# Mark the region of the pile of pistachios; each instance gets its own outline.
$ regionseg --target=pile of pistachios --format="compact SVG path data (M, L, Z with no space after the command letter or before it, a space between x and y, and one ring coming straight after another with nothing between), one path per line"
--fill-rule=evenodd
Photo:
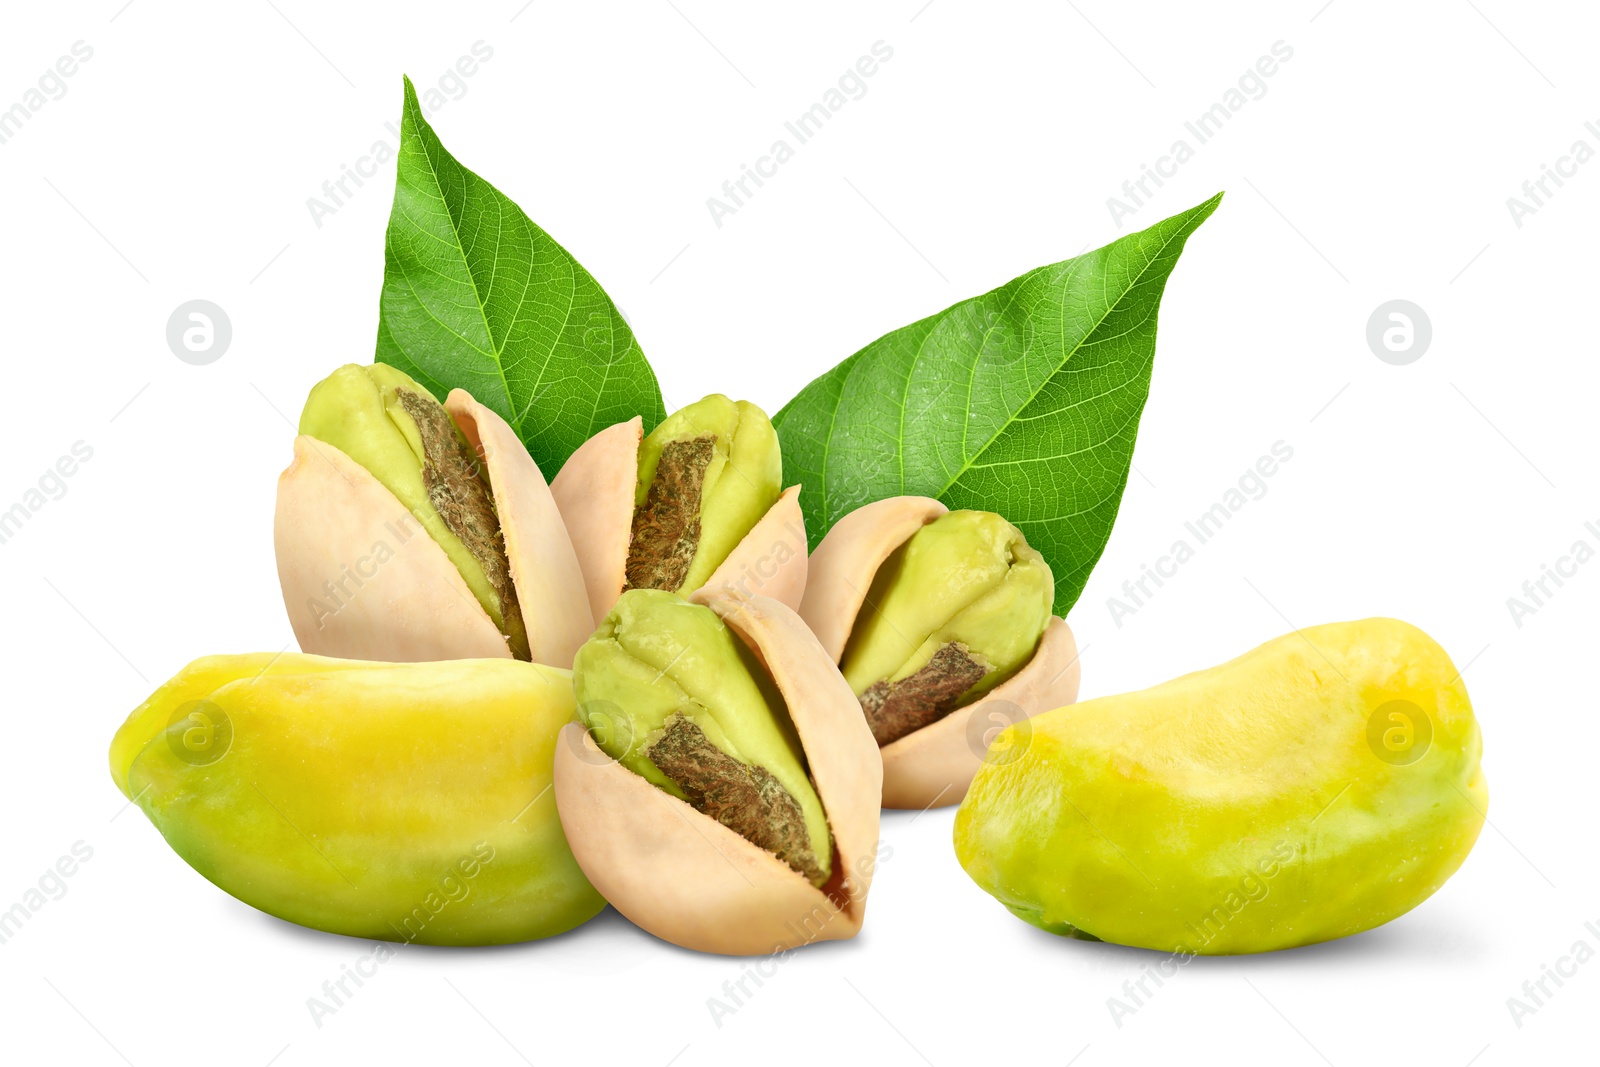
M909 497L879 502L847 518L810 554L796 486L784 490L778 435L758 406L713 394L674 413L645 435L639 417L596 433L548 483L508 423L459 388L442 401L405 373L383 364L341 367L311 390L278 492L274 537L283 599L302 653L199 659L132 713L112 745L112 775L185 860L226 891L271 914L333 932L427 943L480 944L547 936L586 921L607 901L645 929L685 947L732 953L769 952L858 932L877 853L879 807L956 804L981 763L962 714L992 696L1032 713L1074 700L1078 677L1070 630L1052 615L1051 569L1004 518Z
M329 932L404 942L476 946L546 937L585 923L608 902L644 930L689 949L738 954L779 952L859 932L878 854L879 807L927 809L972 799L957 821L959 855L970 874L1022 918L1059 933L1170 948L1184 908L1222 881L1275 831L1298 844L1308 830L1281 824L1323 802L1307 781L1320 753L1351 782L1356 816L1331 815L1318 832L1364 866L1324 922L1306 921L1310 867L1283 879L1297 888L1265 932L1240 922L1215 951L1250 951L1366 929L1416 904L1456 868L1475 839L1482 812L1440 811L1436 799L1484 797L1472 712L1443 652L1417 631L1349 633L1337 692L1296 647L1279 648L1248 670L1078 706L1079 658L1046 561L1005 517L909 496L877 500L840 519L810 553L796 486L784 487L778 436L759 407L712 394L644 431L639 417L594 434L548 482L509 424L462 389L440 399L397 368L346 365L311 389L276 500L275 545L283 600L302 652L199 658L133 710L111 744L112 777L185 861L226 892L274 916ZM1347 729L1402 674L1405 699L1435 726L1432 776L1393 777L1397 763L1363 766ZM1251 760L1248 784L1227 788L1229 747ZM1385 878L1400 869L1415 877L1384 901ZM1387 807L1403 825L1380 831L1368 816ZM1162 880L1127 877L1136 857ZM1274 875L1294 865L1275 850Z

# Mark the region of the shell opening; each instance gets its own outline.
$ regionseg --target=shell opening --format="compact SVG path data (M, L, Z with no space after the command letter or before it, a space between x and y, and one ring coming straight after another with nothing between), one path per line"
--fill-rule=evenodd
M897 682L879 680L860 693L859 700L875 739L881 747L943 718L963 704L962 697L992 669L985 658L957 641L940 646L927 664L909 676Z
M442 404L402 387L395 387L397 401L416 426L422 449L423 481L430 501L444 523L479 563L500 604L503 628L514 659L531 660L529 643L505 547L504 537L485 470L471 447L467 444Z
M682 790L693 807L774 855L817 886L828 879L813 850L800 804L773 775L760 766L744 764L719 750L693 721L678 713L667 720L661 735L647 750L652 763Z
M625 568L626 588L644 588L677 591L683 587L699 547L701 531L701 502L707 470L715 454L716 436L707 433L696 438L666 442L644 500L634 514L631 541Z

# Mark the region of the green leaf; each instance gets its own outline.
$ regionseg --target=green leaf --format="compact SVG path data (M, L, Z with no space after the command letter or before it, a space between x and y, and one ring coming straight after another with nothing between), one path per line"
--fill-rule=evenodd
M598 430L642 414L647 432L666 415L655 376L621 313L593 277L510 199L450 155L424 118L411 82L406 78L395 196L388 229L376 359L405 371L442 398L453 388L463 388L503 417L514 427L547 478L553 477L573 451Z
M780 434L787 484L802 484L801 500L813 547L841 516L865 504L902 493L935 497L950 507L996 511L1017 525L1051 565L1056 579L1056 614L1066 615L1106 546L1128 476L1135 439L1152 372L1160 298L1186 240L1222 200L1220 194L1190 210L1079 257L1031 271L1005 285L879 338L804 388L773 420Z

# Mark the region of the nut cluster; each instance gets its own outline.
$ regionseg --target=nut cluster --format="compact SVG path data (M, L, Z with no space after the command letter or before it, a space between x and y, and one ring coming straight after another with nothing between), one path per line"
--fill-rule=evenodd
M970 876L1020 918L1053 932L1188 954L1262 951L1359 932L1413 908L1456 870L1477 838L1487 801L1477 725L1455 666L1425 633L1389 619L1313 628L1161 687L1078 705L1078 654L1046 561L1005 517L910 495L878 500L842 517L810 553L796 485L784 489L778 437L760 408L715 394L679 410L646 435L639 417L596 433L549 484L505 420L458 388L441 401L409 376L383 365L342 367L311 390L278 495L274 535L282 593L303 653L197 659L133 711L111 744L112 777L188 863L240 900L299 924L355 936L443 944L491 944L550 936L587 921L608 902L649 933L687 948L734 955L782 952L860 932L878 853L879 810L957 804L956 853ZM1231 901L1237 871L1293 887L1201 939L1187 920L1194 901ZM1316 855L1345 858L1335 879L1311 867Z
M304 655L199 660L128 718L113 747L113 775L192 864L255 906L312 926L379 937L411 890L426 900L427 867L486 846L506 878L561 878L549 905L510 919L468 897L424 936L449 944L540 936L574 924L601 895L643 928L680 945L721 953L770 953L859 931L877 851L879 807L958 803L983 753L966 739L967 717L983 702L1001 699L1033 713L1075 697L1077 676L1070 631L1052 615L1051 568L1002 517L905 497L865 507L841 521L810 557L796 486L784 489L778 435L759 407L715 394L677 411L646 435L638 417L595 434L549 484L504 419L459 388L442 401L392 366L342 366L310 391L279 492L274 534L282 593ZM321 762L317 782L300 782L313 841L335 836L353 867L391 870L389 882L353 892L300 862L292 837L250 836L251 783L279 777L283 791ZM156 739L191 736L195 702L229 728L230 752L202 765ZM466 782L484 769L463 732L488 729L505 774ZM483 716L521 699L545 710L510 724ZM419 850L405 840L423 823L434 845ZM350 821L365 807L385 813L357 830ZM495 830L485 813L521 806ZM552 799L528 790L542 779Z

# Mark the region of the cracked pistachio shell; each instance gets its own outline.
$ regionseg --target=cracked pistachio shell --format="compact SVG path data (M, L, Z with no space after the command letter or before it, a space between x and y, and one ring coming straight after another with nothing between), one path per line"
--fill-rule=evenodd
M989 739L996 727L1075 701L1081 677L1075 641L1065 620L1047 617L1051 593L1047 583L1031 582L1023 601L1037 591L1046 621L1040 636L1032 608L999 629L1003 635L1014 629L1027 631L1029 641L1038 636L1031 656L980 698L882 747L885 807L921 809L958 803L983 761ZM867 609L867 597L881 568L920 530L951 513L932 498L905 496L876 501L845 516L830 530L812 556L800 613L836 664L846 660L853 634ZM899 632L891 650L887 639L877 643L886 651L845 666L863 687L887 672L890 678L908 673L928 660L901 655L907 647L924 646L946 621L938 618L910 638ZM923 583L906 591L913 600L924 593Z
M392 367L342 367L312 391L294 447L294 459L279 479L274 541L284 602L301 649L318 654L397 661L513 656L496 596L486 585L483 569L440 519L423 484L415 424L387 400L398 387L429 396L422 387ZM443 407L476 457L490 489L530 659L565 669L592 626L577 555L541 472L503 419L462 390L454 390Z
M798 843L815 861L814 885L827 884L832 850L826 816L806 772L799 742L780 699L759 660L712 610L665 591L639 589L627 591L574 658L574 687L581 722L599 735L602 750L625 767L682 800L687 793L653 761L647 742L660 736L671 718L682 715L721 753L770 774L799 807L807 840Z
M503 659L400 664L332 659L293 653L206 657L191 664L131 713L110 747L112 776L181 857L212 883L253 907L297 924L348 936L430 944L475 945L522 941L557 934L585 922L605 906L568 849L549 789L559 729L574 715L569 672Z
M585 727L575 722L564 728L555 759L555 790L560 816L579 863L592 882L620 912L655 936L690 949L734 955L766 954L818 941L853 937L860 929L876 860L882 765L854 695L797 614L772 598L705 587L689 599L710 608L750 652L784 702L832 835L834 849L829 880L820 889L784 862L607 755Z
M919 529L880 568L869 593L874 610L859 614L841 660L841 670L858 695L877 681L899 682L927 665L939 647L957 642L985 661L988 671L964 693L968 701L1004 680L1032 657L1049 617L1055 589L1050 568L1015 527L995 513L965 510L945 513Z
M1460 672L1440 646L1418 628L1391 618L1313 626L1275 639L1229 662L1146 689L1059 708L1001 732L955 818L953 833L957 857L972 879L1018 917L1049 932L1166 952L1213 955L1271 951L1348 936L1386 923L1421 903L1461 866L1482 829L1489 800L1481 759L1482 738Z
M578 554L594 619L604 618L628 584L627 572L637 510L644 504L666 445L709 435L716 439L715 451L706 467L702 498L700 542L677 592L686 595L698 588L714 586L773 597L793 608L799 604L806 583L806 538L797 485L781 492L781 459L776 435L767 417L755 405L714 394L671 415L646 438L639 417L599 432L571 455L550 486Z

